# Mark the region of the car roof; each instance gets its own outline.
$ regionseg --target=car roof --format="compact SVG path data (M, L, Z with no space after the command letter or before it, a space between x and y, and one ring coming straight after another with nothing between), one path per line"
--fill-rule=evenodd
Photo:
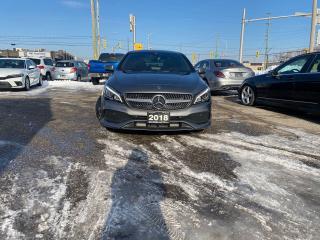
M200 61L234 61L238 62L238 60L232 59L204 59Z
M184 54L182 53L177 51L161 50L137 50L135 51L129 51L128 54L131 53L141 52L144 53L151 53L149 52L154 53L171 53L180 54Z
M23 60L23 61L27 59L21 58L11 58L5 57L7 58L0 58L0 59L11 60Z
M30 59L52 59L49 57L25 57L23 58Z
M56 62L80 62L82 61L70 60L59 60Z

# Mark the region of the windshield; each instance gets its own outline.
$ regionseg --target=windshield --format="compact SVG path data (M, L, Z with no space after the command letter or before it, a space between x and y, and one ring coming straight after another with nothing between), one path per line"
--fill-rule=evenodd
M74 63L70 62L57 62L56 65L56 67L74 67Z
M40 59L32 58L28 58L31 60L37 65L40 65L41 62Z
M0 68L11 68L20 69L24 69L25 63L25 61L23 60L7 59L0 59Z
M215 60L214 63L216 67L221 68L239 67L243 67L243 65L238 62L234 60Z
M103 62L120 62L122 59L124 55L125 54L114 54L104 53L100 55L99 60Z
M194 71L191 64L184 55L178 53L156 52L135 52L127 55L124 61L121 65L120 69L125 72L149 72L170 73L181 73L185 74Z

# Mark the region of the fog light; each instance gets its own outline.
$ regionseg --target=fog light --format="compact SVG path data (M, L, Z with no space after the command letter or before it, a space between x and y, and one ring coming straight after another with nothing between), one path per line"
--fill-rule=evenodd
M136 124L135 122L136 127L146 127L147 126L146 123L141 122L137 122Z
M178 123L170 123L170 125L169 126L173 128L177 128L181 125Z
M15 81L15 84L18 86L22 86L22 82L19 81Z

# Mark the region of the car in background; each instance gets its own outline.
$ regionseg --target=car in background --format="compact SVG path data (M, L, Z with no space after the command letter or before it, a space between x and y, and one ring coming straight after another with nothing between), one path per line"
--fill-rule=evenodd
M42 86L42 78L39 70L36 65L33 61L29 59L13 58L0 58L0 89L20 89L29 90L31 86L37 85Z
M126 54L105 85L102 96L98 99L96 107L96 114L102 126L113 129L130 130L159 131L181 131L202 130L210 126L211 122L211 97L210 90L205 82L200 78L187 58L182 53L166 51L144 50L130 52ZM113 66L110 66L109 71L112 71Z
M272 70L269 73L246 79L239 90L239 98L244 105L251 106L257 103L263 103L285 107L293 107L294 109L307 110L320 112L320 52L316 52L298 56L291 59Z
M36 63L38 68L40 69L42 78L49 81L54 79L53 78L55 69L53 60L50 58L36 58L32 57L34 58L27 58L29 59Z
M201 77L208 85L212 91L227 90L235 90L239 88L244 80L247 78L254 76L254 72L249 68L246 67L240 63L234 60L226 59L206 59L208 60L203 60L199 62L195 66L195 68L198 72Z
M89 67L89 72L90 78L93 84L95 85L99 84L100 80L104 79L108 79L110 75L110 73L106 71L106 67L110 67L111 66L115 69L121 60L124 56L124 54L120 53L101 53L98 60L90 60L88 65Z
M69 60L65 60L61 61L58 61L55 66L54 77L55 80L66 80L83 81L87 81L89 80L88 73L88 65L85 63L81 61Z

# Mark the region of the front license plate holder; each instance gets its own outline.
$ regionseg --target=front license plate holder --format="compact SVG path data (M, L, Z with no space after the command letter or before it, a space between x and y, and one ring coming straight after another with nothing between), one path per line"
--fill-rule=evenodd
M170 123L170 113L168 112L148 112L147 115L147 119L148 123L165 124Z

